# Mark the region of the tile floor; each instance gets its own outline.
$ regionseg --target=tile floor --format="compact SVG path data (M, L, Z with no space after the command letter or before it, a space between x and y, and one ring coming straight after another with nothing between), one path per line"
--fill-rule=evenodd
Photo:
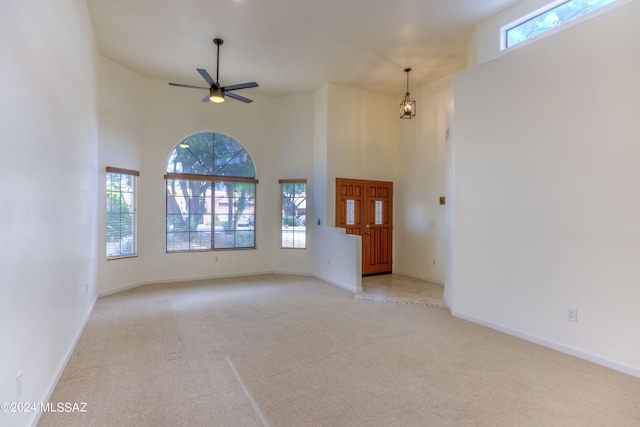
M363 277L362 282L363 292L359 294L354 295L353 299L364 301L389 302L426 305L442 307L446 307L443 298L444 286L396 274L382 275Z

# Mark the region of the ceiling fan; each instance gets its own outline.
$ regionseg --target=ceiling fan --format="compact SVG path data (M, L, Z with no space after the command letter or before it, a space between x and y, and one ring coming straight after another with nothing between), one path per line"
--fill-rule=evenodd
M175 83L168 83L172 86L209 90L209 94L202 99L202 102L207 102L211 101L217 103L223 103L226 95L237 100L247 103L253 102L252 100L233 93L232 91L242 89L250 88L260 86L255 82L251 82L225 86L221 86L219 80L219 51L220 47L223 43L222 39L216 38L212 40L217 47L216 81L214 81L208 72L204 69L196 69L210 86L206 87L197 86Z

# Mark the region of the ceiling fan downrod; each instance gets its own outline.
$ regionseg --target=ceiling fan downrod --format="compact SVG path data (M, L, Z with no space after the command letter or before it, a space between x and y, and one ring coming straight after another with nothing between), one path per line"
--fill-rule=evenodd
M217 51L216 72L216 82L219 86L219 67L220 59L219 61L220 50L220 46L224 43L223 39L218 38L214 38L213 41L214 43L217 47Z

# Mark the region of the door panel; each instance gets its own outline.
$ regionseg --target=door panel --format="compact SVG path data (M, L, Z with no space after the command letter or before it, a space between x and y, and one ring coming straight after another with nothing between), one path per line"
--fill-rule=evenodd
M353 234L362 236L362 269L363 275L390 273L392 269L392 230L393 183L389 182L357 180L336 178L336 227L341 227L346 229L347 234Z
M361 181L353 180L341 180L344 181L337 186L336 215L336 227L346 228L347 234L362 235L362 225L364 221L363 214L364 189Z
M392 182L365 181L368 196L367 200L369 221L367 225L370 231L370 240L368 249L370 254L367 260L368 265L363 265L363 274L368 274L387 273L392 271L392 192L393 186Z

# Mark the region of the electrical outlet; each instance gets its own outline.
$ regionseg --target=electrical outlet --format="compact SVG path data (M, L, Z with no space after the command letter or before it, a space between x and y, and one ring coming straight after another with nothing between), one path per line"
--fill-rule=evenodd
M19 371L16 377L16 400L20 401L23 391L23 374L22 370L20 371Z
M577 308L571 307L566 307L566 318L568 321L577 322Z

